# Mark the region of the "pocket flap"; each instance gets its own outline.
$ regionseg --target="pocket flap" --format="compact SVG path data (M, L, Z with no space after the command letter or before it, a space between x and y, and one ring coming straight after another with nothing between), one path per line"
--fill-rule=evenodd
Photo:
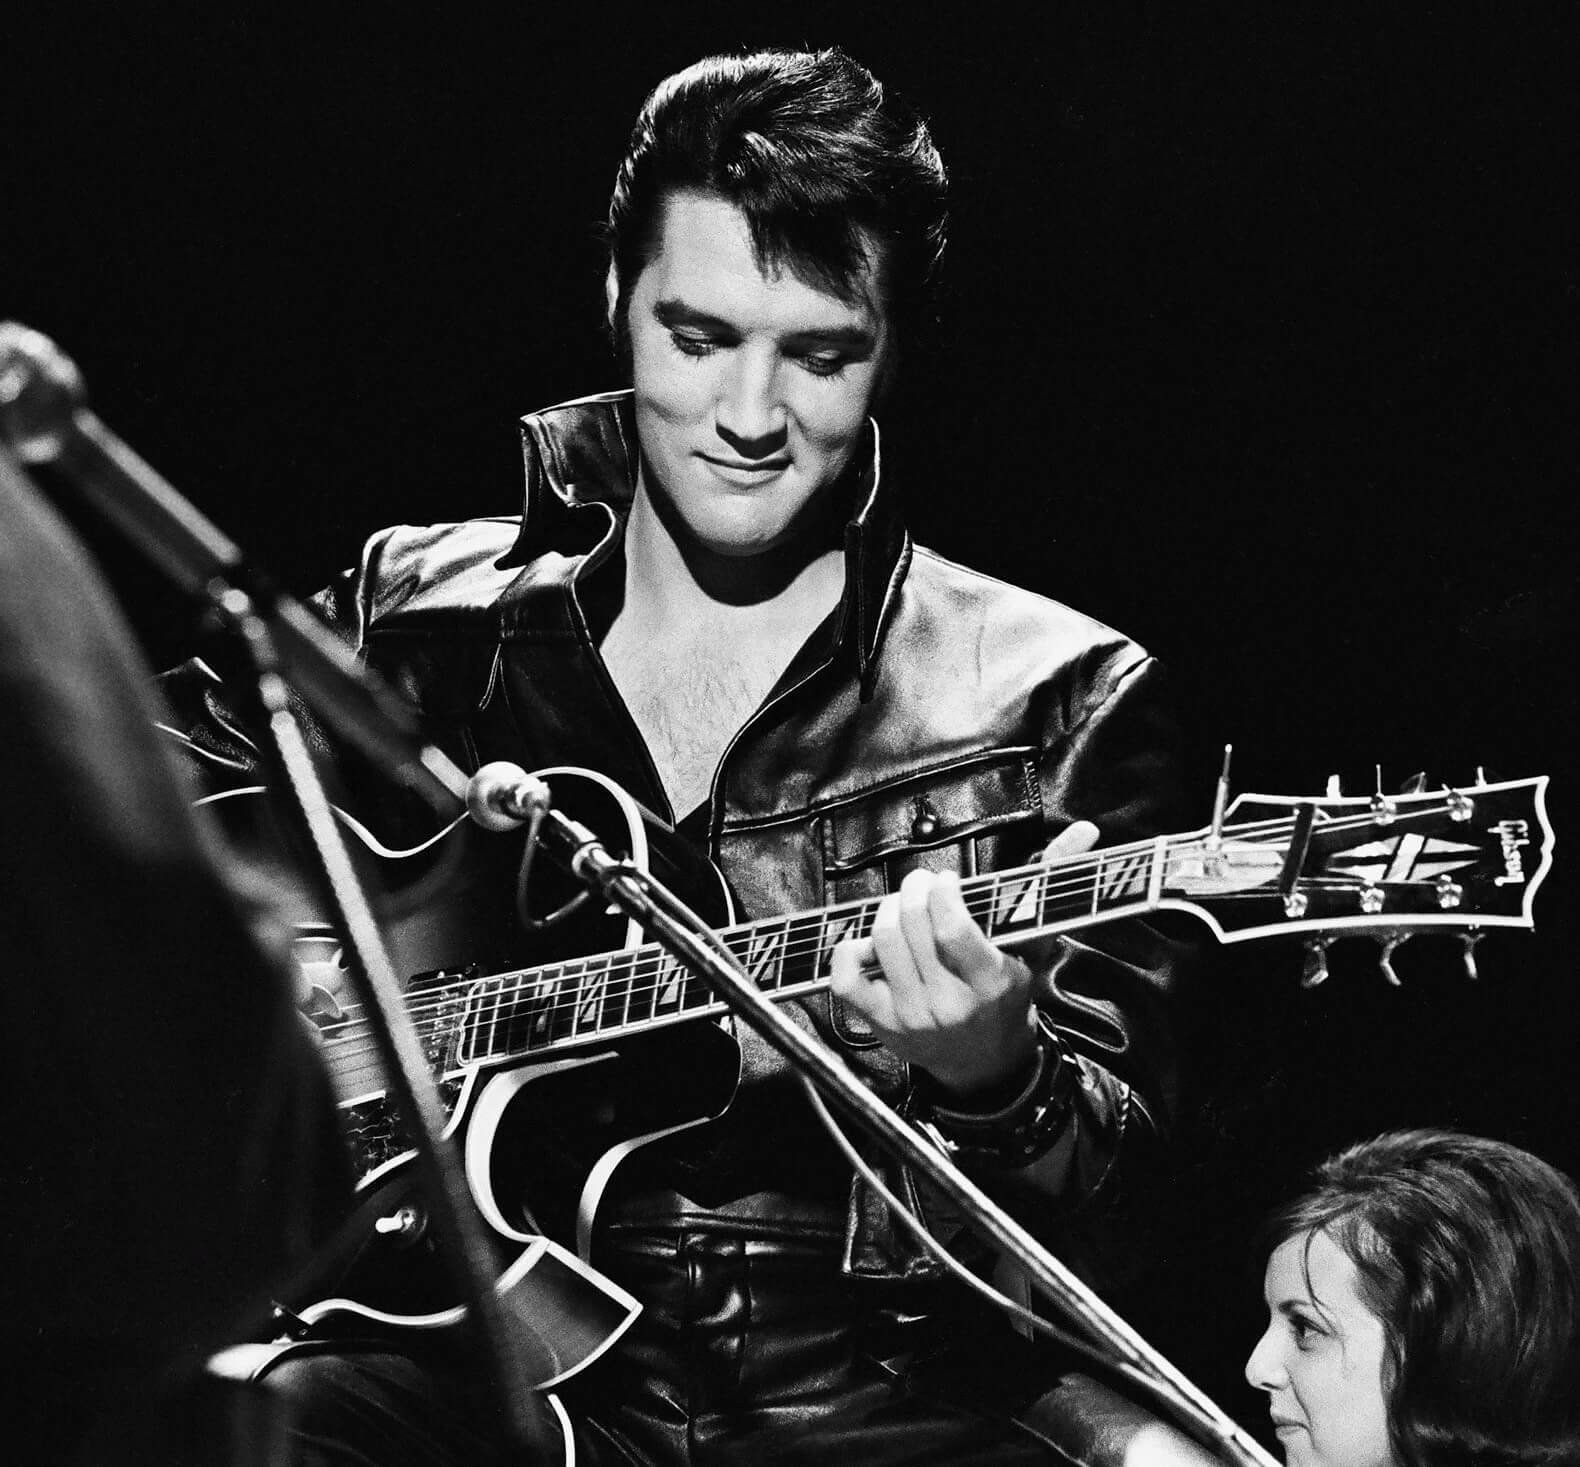
M831 876L861 868L900 850L920 850L957 843L991 829L1039 818L1040 802L1030 750L1011 750L937 769L858 796L825 811L825 871Z

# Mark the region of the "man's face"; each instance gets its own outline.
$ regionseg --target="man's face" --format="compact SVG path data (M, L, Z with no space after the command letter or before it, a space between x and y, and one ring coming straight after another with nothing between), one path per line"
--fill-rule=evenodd
M1269 1410L1289 1467L1397 1467L1388 1432L1388 1412L1382 1379L1385 1344L1383 1325L1359 1297L1355 1263L1324 1231L1289 1238L1270 1255L1263 1288L1271 1321L1245 1366L1248 1381L1269 1395Z
M657 252L642 271L627 301L636 418L647 490L675 512L665 518L698 547L720 555L743 556L777 548L810 531L830 491L856 450L892 344L871 261L850 304L784 270L763 271L756 262L745 218L734 205L710 195L682 191L667 200Z

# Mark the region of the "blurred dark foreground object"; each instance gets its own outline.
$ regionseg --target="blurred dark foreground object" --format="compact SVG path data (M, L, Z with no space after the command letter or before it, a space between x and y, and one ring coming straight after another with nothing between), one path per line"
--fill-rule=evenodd
M1 1114L9 1119L0 1171L0 1234L7 1245L0 1308L9 1401L5 1438L30 1463L226 1463L228 1434L249 1446L238 1462L267 1462L268 1422L226 1419L225 1388L203 1377L205 1357L262 1322L271 1296L330 1233L350 1194L328 1088L312 1041L296 1015L283 945L267 940L267 911L228 884L212 836L191 808L191 793L158 736L147 668L103 582L64 524L6 453L0 453L0 1029L7 1037Z

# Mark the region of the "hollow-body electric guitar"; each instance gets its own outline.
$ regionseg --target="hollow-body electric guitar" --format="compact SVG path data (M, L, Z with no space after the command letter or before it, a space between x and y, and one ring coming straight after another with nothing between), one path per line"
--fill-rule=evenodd
M584 1265L599 1198L619 1164L637 1148L716 1118L729 1107L739 1076L739 1052L718 999L668 954L594 910L594 937L572 920L552 932L582 953L512 968L507 960L523 943L516 888L522 844L462 824L443 839L471 847L459 865L471 875L391 922L391 946L411 979L406 998L480 1211L515 1257L499 1281L515 1309L564 1330L550 1385L593 1360L634 1318L637 1302ZM1306 940L1306 983L1326 977L1324 949L1335 938L1369 933L1382 943L1382 974L1393 981L1392 949L1414 932L1457 931L1473 974L1472 945L1490 928L1531 928L1534 895L1551 864L1552 832L1545 813L1545 777L1385 798L1239 796L1219 829L1166 836L962 880L965 902L990 939L1005 947L1137 914L1171 909L1194 913L1224 944L1292 934ZM440 1285L425 1299L412 1251L430 1245L411 1150L388 1097L373 1035L359 1007L324 1001L315 1017L357 1159L366 1238L346 1296L323 1300L301 1314L313 1323L341 1316L412 1328L448 1325L461 1313ZM777 999L805 998L826 987L834 945L870 930L876 899L737 924L723 879L603 776L584 769L544 769L556 805L597 831L607 848L654 872L704 913L762 990ZM336 960L332 933L306 933L299 947L308 967ZM436 852L388 852L348 821L380 861L432 861ZM543 892L538 908L557 907L568 893Z

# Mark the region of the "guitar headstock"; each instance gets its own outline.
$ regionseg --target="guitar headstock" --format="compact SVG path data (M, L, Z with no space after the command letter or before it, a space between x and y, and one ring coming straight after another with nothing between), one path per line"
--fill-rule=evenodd
M1286 933L1318 938L1307 946L1319 955L1323 940L1368 931L1385 941L1384 974L1393 977L1387 958L1392 946L1416 930L1458 930L1473 937L1490 927L1533 927L1533 899L1552 862L1553 833L1545 811L1546 776L1523 780L1389 796L1304 798L1246 794L1234 800L1218 837L1207 831L1171 845L1161 893L1164 905L1187 907L1210 924L1224 943ZM1326 970L1308 963L1308 981L1320 981Z

